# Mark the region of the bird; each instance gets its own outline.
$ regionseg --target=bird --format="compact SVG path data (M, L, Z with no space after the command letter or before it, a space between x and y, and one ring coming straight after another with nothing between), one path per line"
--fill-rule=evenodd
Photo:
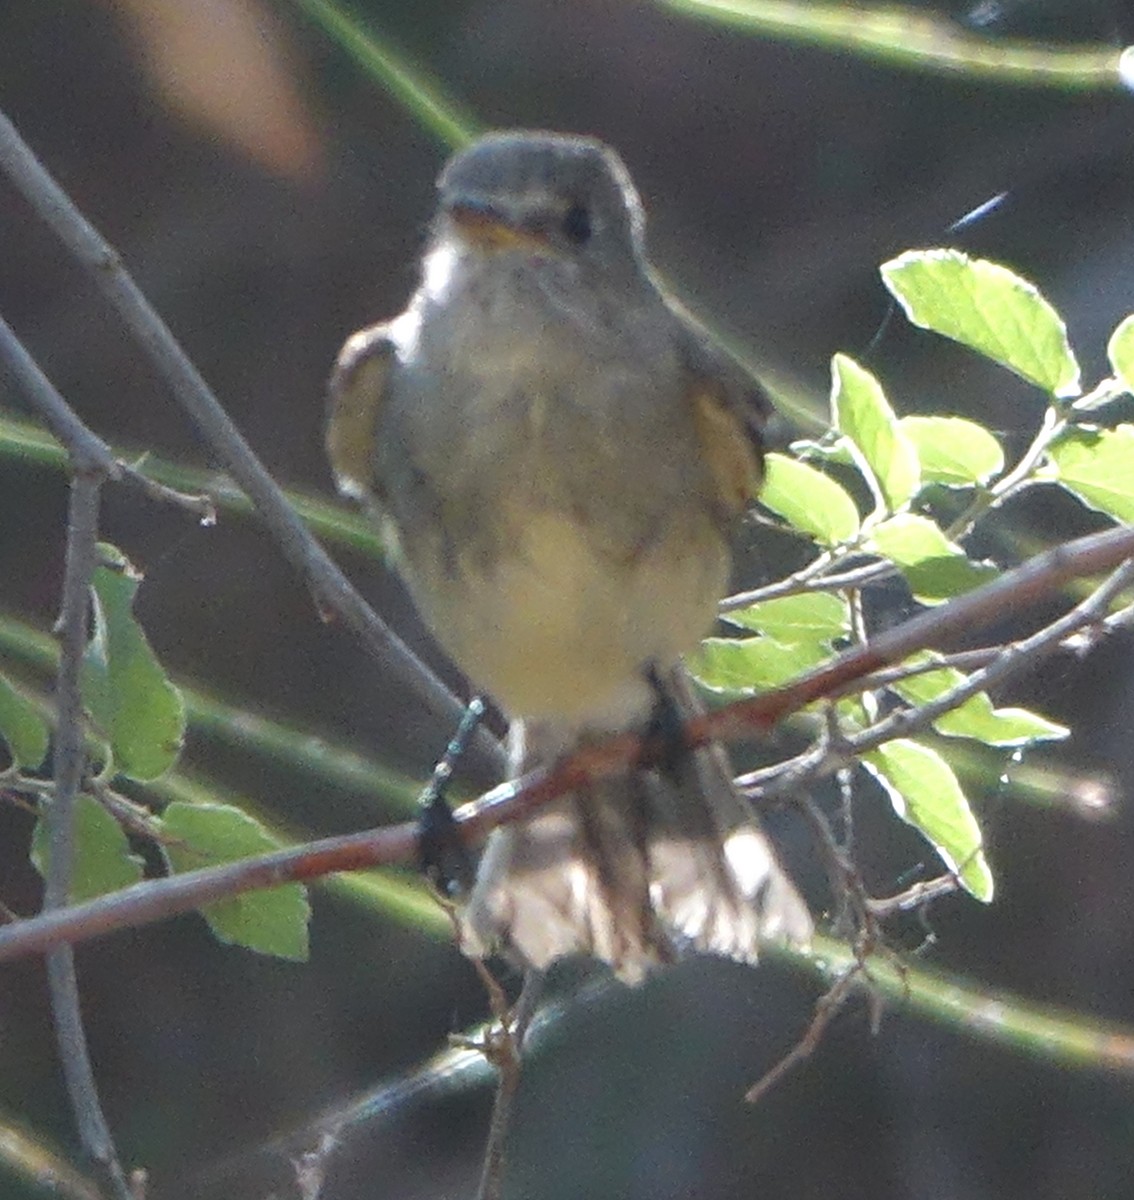
M644 206L620 156L597 138L541 131L507 130L484 135L453 155L438 176L438 199L416 290L402 314L349 336L330 376L326 445L337 486L372 512L422 619L473 686L490 694L509 718L509 771L516 777L615 733L675 730L699 705L681 661L711 630L732 569L732 534L760 486L769 402L754 379L664 290L646 256ZM693 950L754 962L768 939L806 943L813 927L807 907L746 800L737 791L722 747L680 748L656 766L637 764L586 785L490 835L459 917L461 947L472 956L500 954L537 971L570 954L600 958L628 984Z

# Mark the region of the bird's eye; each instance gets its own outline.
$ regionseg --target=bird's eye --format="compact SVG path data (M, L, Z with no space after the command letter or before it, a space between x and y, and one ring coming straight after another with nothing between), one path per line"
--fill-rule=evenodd
M588 209L580 203L573 203L564 214L561 227L564 234L569 241L576 245L583 245L589 240L593 232L591 220Z

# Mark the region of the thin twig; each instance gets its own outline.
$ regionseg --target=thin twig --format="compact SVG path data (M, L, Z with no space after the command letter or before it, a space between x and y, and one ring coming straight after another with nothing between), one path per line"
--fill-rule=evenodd
M74 854L74 807L87 763L79 679L87 637L90 581L95 567L100 491L106 473L87 466L76 470L72 479L68 519L67 547L59 628L61 647L56 689L56 722L54 742L54 792L46 811L50 850L43 901L44 913L65 909L70 900ZM69 1097L84 1148L102 1170L119 1200L131 1200L130 1186L123 1171L98 1096L82 1019L72 945L62 944L49 951L46 962L51 1004L61 1061ZM68 446L74 455L93 456L88 439L82 435L75 446Z
M1134 582L1134 563L1127 562L1112 573L1110 577L1074 609L1028 638L1001 647L992 662L969 675L963 682L923 705L899 709L861 732L844 735L841 754L824 754L822 747L812 748L791 761L791 771L780 775L774 770L754 772L740 781L747 795L754 799L770 800L828 776L847 764L894 738L908 736L926 728L970 698L1059 651L1077 631L1102 623L1109 604ZM891 632L899 635L913 622ZM1124 528L1113 533L1131 532ZM1018 568L1015 576L1026 568Z
M985 667L1002 652L1003 646L993 646L934 656L931 660L908 662L873 673L834 693L832 700L851 693L876 690L912 678L951 668L962 671L971 671Z
M867 645L856 647L784 687L729 706L690 721L684 734L691 745L700 745L714 738L730 741L752 735L753 730L766 730L787 714L834 693L849 683L896 663L918 651L935 647L1020 609L1055 594L1070 580L1109 572L1134 555L1134 527L1122 526L1065 543L1033 558L987 584L875 636ZM1011 672L1003 667L997 677Z
M485 964L480 959L474 959L474 965L489 995L493 1021L485 1030L481 1039L475 1046L496 1071L497 1081L476 1200L500 1200L505 1162L505 1141L520 1077L520 1046L511 1029L507 1002L502 990Z
M923 907L936 899L955 893L961 887L957 875L950 873L932 879L918 882L894 896L883 898L871 898L866 901L869 911L880 920L895 914Z
M544 972L529 969L525 974L521 994L512 1012L508 1011L498 984L489 974L491 984L488 989L497 1026L492 1042L485 1034L485 1056L497 1069L497 1083L476 1200L498 1200L502 1193L505 1163L505 1145L521 1074L523 1045L544 981ZM484 979L487 969L476 959L476 964Z
M107 479L117 479L122 471L110 447L81 421L51 383L4 319L0 316L0 360L4 363L21 392L60 443L68 450L73 470L98 471Z
M857 962L835 980L827 992L817 1001L812 1019L807 1029L794 1047L758 1080L746 1093L744 1098L748 1103L755 1104L760 1100L788 1073L812 1054L819 1045L829 1024L841 1009L863 967Z
M131 464L119 459L118 463L123 481L135 486L149 498L185 509L197 516L202 524L208 526L216 525L217 520L217 507L215 501L209 495L202 493L190 493L176 489L147 476L138 464Z
M28 147L9 120L0 113L0 167L91 276L186 411L198 425L235 480L248 495L280 549L305 578L321 610L335 615L359 637L381 668L421 698L436 714L456 725L465 706L372 609L311 534L218 401L198 371L123 266L115 251L82 215ZM496 739L482 726L474 743L482 765L498 773L503 767L503 751Z

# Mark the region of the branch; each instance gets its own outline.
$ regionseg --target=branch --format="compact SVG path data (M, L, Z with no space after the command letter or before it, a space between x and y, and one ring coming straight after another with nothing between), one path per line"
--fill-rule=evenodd
M70 899L74 856L75 804L86 768L80 674L88 633L90 582L96 562L100 491L107 469L93 470L89 461L98 453L84 429L79 429L72 451L76 458L69 505L66 560L59 623L61 645L56 694L56 723L53 748L54 790L45 814L49 837L49 854L43 904L44 914L66 909ZM131 1189L119 1161L110 1130L100 1104L83 1023L72 944L60 944L49 951L46 962L51 1006L67 1090L85 1150L103 1171L115 1194L123 1200L131 1200Z
M544 972L532 969L526 971L520 996L513 1012L509 1013L502 991L485 966L478 959L475 963L488 991L495 1024L486 1029L479 1045L485 1059L497 1070L497 1083L476 1200L498 1200L502 1194L504 1171L506 1163L505 1144L512 1117L514 1102L519 1087L524 1043L545 979Z
M56 626L62 640L56 679L56 719L53 743L53 790L43 812L50 844L43 901L43 914L66 910L71 896L75 843L75 806L87 764L79 677L88 635L90 581L95 567L101 487L106 480L119 478L123 472L107 445L78 418L4 321L0 317L0 356L20 389L67 450L72 474L67 527L67 543L60 615ZM48 951L46 962L51 1010L68 1094L84 1149L99 1166L115 1194L123 1200L131 1200L132 1191L121 1166L98 1095L83 1022L72 945L63 943Z
M122 319L183 408L197 424L239 485L245 490L280 549L305 578L321 610L337 615L360 639L382 668L426 703L431 710L456 725L465 708L449 689L375 613L304 525L176 340L122 265L118 255L85 218L25 144L10 121L0 113L0 167L76 258ZM503 749L484 728L474 743L483 764L497 772L503 767Z
M1123 526L1067 542L1031 559L988 584L881 633L868 644L854 648L783 688L737 703L690 721L685 734L691 745L700 745L714 738L730 741L751 737L754 731L766 731L782 718L920 650L934 647L1002 618L1005 614L1033 604L1058 592L1070 580L1109 572L1134 555L1134 527Z
M121 469L109 446L83 423L54 387L6 322L0 316L0 357L21 392L61 444L67 449L71 470L85 472L98 471L106 479L120 478Z
M692 719L684 728L688 745L752 739L803 707L916 652L1055 594L1070 580L1111 570L1134 554L1134 528L1123 527L1075 540L1037 557L987 585L878 636L870 645L856 648L782 688ZM254 889L318 879L330 873L413 862L418 856L418 825L405 823L328 839L229 864L142 883L59 912L50 913L0 929L0 961L42 951L64 942L79 942L124 928L149 923ZM578 750L552 768L500 785L454 814L460 836L467 844L477 844L494 826L527 817L555 797L590 786L597 780L625 769L628 764L658 762L670 749L659 740L626 733ZM1025 654L1008 650L993 677L1001 680L1030 662ZM796 762L815 770L813 757ZM1063 627L1053 645L1068 634Z

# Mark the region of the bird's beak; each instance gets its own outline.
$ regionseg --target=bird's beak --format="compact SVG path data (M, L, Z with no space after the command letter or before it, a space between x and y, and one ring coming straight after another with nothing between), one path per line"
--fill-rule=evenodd
M496 252L511 250L547 250L548 239L545 231L521 224L508 214L487 203L470 200L456 200L447 205L445 210L453 227L464 242L472 247L483 251Z

